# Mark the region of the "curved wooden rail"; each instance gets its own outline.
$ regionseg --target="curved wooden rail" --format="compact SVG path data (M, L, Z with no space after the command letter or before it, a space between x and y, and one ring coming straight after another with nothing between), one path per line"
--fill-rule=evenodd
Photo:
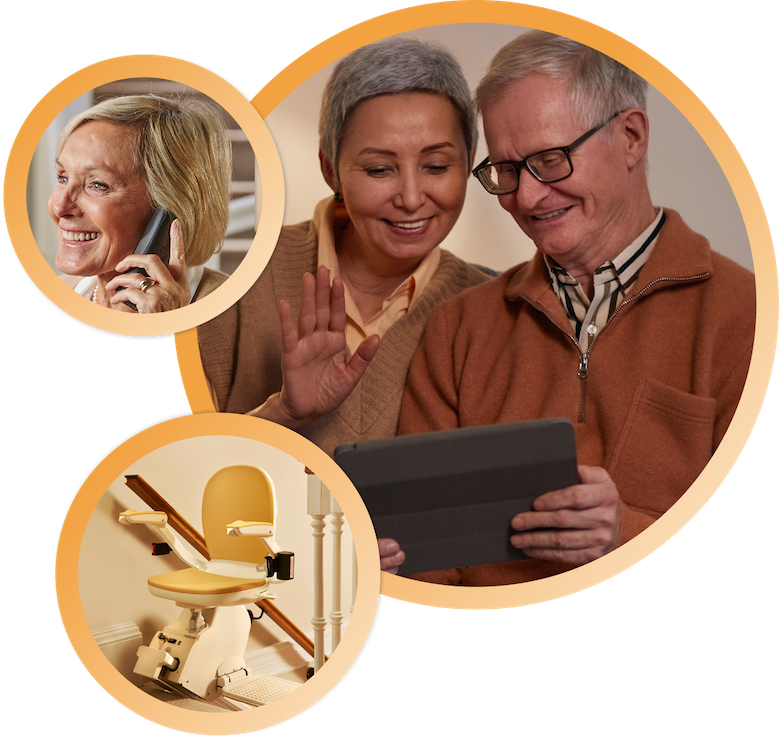
M203 536L173 508L139 475L126 475L126 485L153 510L161 511L167 514L169 525L185 540L204 556L209 557L208 551ZM310 655L314 657L314 644L301 630L270 601L262 600L256 604L291 638Z

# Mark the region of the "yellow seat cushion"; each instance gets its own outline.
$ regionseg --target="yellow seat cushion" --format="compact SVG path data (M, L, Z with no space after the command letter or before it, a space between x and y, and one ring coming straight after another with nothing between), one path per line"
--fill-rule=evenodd
M212 595L241 592L263 586L266 582L266 578L247 579L222 576L191 568L189 569L153 576L148 579L148 584L159 589L177 593L189 593L203 595Z

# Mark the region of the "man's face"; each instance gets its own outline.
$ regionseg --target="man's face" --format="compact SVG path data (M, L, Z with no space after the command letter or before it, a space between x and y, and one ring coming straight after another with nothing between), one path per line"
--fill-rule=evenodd
M572 152L573 174L566 179L553 183L541 183L526 170L522 169L517 192L498 196L501 206L508 211L541 252L549 255L570 271L587 267L595 259L597 268L601 254L610 254L605 261L626 246L624 233L633 201L629 178L629 169L625 137L616 135L609 138L599 131ZM573 108L567 98L565 81L535 74L514 83L484 111L484 129L491 161L520 160L545 149L567 146L585 133L585 127L577 121ZM618 118L603 129L608 133L609 127L617 123Z

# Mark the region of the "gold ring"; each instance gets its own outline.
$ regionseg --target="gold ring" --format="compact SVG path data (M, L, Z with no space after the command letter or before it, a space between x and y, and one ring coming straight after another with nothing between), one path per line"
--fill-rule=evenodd
M148 291L149 289L157 284L157 282L151 278L147 277L142 280L138 288L144 293Z

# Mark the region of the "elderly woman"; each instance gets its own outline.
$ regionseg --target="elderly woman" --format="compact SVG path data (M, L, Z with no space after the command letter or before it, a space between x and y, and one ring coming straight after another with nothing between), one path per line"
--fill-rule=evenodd
M489 276L439 247L461 213L478 133L469 90L458 64L447 51L414 40L393 38L355 50L337 65L325 89L320 118L320 168L335 197L318 203L311 221L284 228L268 268L246 295L226 313L197 329L203 365L219 410L256 415L294 428L331 454L338 444L395 435L401 399L409 366L435 305L470 286L486 281Z
M176 309L208 294L225 281L227 276L201 266L221 247L227 225L231 171L231 148L221 116L212 106L193 98L169 99L153 95L135 95L108 99L75 116L66 126L59 139L56 156L56 184L47 208L58 229L57 267L66 275L81 279L68 280L79 293L100 305L121 311L151 313ZM137 255L133 253L156 208L170 214L170 261L168 266L156 255Z

